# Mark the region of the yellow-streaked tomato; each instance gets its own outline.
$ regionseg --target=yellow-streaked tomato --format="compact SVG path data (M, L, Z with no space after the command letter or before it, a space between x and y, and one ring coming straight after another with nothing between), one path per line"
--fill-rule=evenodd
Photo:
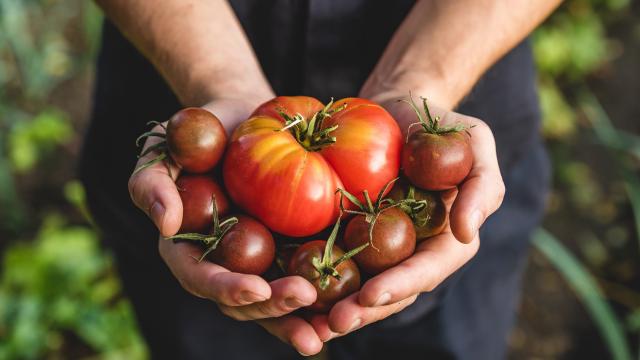
M318 232L335 222L339 211L339 198L335 193L339 187L355 194L362 194L365 190L372 194L378 194L385 185L398 175L402 142L401 132L396 122L388 112L379 105L366 99L348 98L324 105L313 97L297 96L293 97L277 97L260 106L248 120L239 125L232 135L224 162L223 175L228 194L236 204L276 232L289 236L308 236Z

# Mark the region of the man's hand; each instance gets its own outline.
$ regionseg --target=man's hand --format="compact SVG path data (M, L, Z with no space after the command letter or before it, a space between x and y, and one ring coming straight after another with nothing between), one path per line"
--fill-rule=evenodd
M317 315L312 320L315 330L323 341L346 334L396 313L413 303L420 293L432 291L443 281L466 263L477 253L479 246L478 231L484 220L500 206L505 191L497 161L494 138L488 126L480 120L452 112L446 112L436 107L430 107L433 113L440 116L443 126L460 123L473 127L469 129L473 158L473 166L469 175L457 190L452 190L445 193L445 201L449 214L449 224L443 233L423 241L417 248L415 254L400 264L382 273L366 282L358 293L352 295L336 304L328 315ZM414 111L404 103L396 101L408 95L399 97L396 95L375 99L388 109L398 122L405 135L410 124L417 121ZM420 127L414 127L415 132Z
M313 328L305 319L289 314L294 310L312 304L316 298L315 288L306 280L298 276L284 277L268 283L259 276L234 273L214 263L207 261L197 262L193 257L199 257L203 251L198 246L188 243L177 243L161 238L159 242L159 250L162 257L174 275L185 289L196 296L214 301L222 313L234 319L241 321L255 320L269 332L284 342L291 345L304 355L317 354L324 346Z
M285 277L269 283L259 276L234 273L220 266L208 261L197 262L194 258L199 258L202 252L202 248L190 243L177 243L162 238L174 235L179 230L182 220L182 202L174 182L181 170L173 164L168 162L155 164L132 175L129 182L129 189L133 202L151 218L158 228L161 235L159 242L159 251L162 258L185 290L196 296L213 300L224 314L240 321L255 320L268 331L283 341L292 345L300 352L306 354L315 354L321 350L322 343L308 322L298 317L287 314L297 309L312 304L316 298L315 288L307 281L298 276ZM203 106L218 117L229 132L249 116L253 108L257 105L238 100L224 99L211 102ZM137 166L145 163L156 155L152 153L139 159ZM145 144L144 149L160 141L152 136ZM154 131L164 131L161 127L157 126Z

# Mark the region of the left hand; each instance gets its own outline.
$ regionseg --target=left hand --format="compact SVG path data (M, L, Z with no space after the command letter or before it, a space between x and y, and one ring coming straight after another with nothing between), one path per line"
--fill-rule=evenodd
M315 315L310 322L323 342L346 334L396 313L413 303L420 293L432 291L444 280L470 260L479 250L479 229L486 218L498 209L502 202L505 191L497 160L495 142L490 128L481 120L429 105L432 113L441 117L442 125L462 123L473 127L469 129L473 158L473 165L470 173L457 190L452 190L446 193L445 200L449 213L449 223L443 233L423 241L416 249L415 254L400 264L382 273L366 282L359 291L336 304L328 315ZM398 103L397 99L407 98L408 94L385 95L371 98L385 107L398 122L405 135L409 125L417 120L413 111L405 103Z

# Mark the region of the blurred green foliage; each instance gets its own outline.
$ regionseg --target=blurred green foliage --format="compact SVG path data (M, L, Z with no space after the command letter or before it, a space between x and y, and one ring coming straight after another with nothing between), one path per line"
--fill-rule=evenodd
M81 184L73 179L72 153L77 150L80 130L66 111L51 102L53 95L62 86L90 73L97 48L102 20L100 12L91 1L73 0L0 0L0 210L0 239L9 238L10 247L4 249L0 283L0 359L83 358L128 359L143 359L147 357L146 348L138 332L132 310L122 291L111 257L101 247L87 209ZM30 193L40 186L57 188L58 194L46 192L47 196L30 200ZM46 209L68 207L70 212Z
M36 164L43 154L51 152L56 145L62 145L68 142L73 135L73 130L68 120L63 113L58 110L45 110L26 122L18 122L13 125L9 133L8 141L9 157L13 170L18 173L24 173L32 169Z
M76 352L88 357L95 351L105 358L141 359L145 357L145 349L136 329L128 302L121 297L121 289L109 257L104 254L99 247L95 232L86 226L68 226L59 214L50 214L45 219L39 232L34 240L18 243L10 248L4 255L3 275L0 281L0 340L0 359L35 359L56 357L63 358Z
M561 86L574 85L584 82L585 78L615 56L617 52L614 44L605 33L606 19L626 10L630 0L569 0L547 20L545 24L533 33L534 52L540 80L540 99L543 112L543 132L547 137L556 139L565 137L574 133L576 129L576 115L564 93L560 90Z
M628 241L633 238L640 239L640 181L637 176L640 157L640 138L615 127L589 88L601 69L610 66L623 51L623 42L628 39L613 38L607 31L612 25L617 24L631 11L629 0L568 0L533 36L534 52L539 71L540 100L543 112L543 132L552 155L554 170L554 187L548 224L572 239L564 239L570 249L579 250L576 258L557 238L546 232L537 232L534 243L549 259L575 291L594 320L614 359L629 359L636 351L625 340L631 333L638 332L640 303L627 300L638 296L638 288L633 288L634 280L638 278L638 246ZM621 214L621 210L630 205L634 214L631 220ZM625 296L621 296L619 291L606 291L611 288L624 289ZM631 271L615 271L626 268L620 264L630 264ZM594 142L603 145L594 150ZM586 152L597 156L581 156ZM620 252L619 248L633 251Z

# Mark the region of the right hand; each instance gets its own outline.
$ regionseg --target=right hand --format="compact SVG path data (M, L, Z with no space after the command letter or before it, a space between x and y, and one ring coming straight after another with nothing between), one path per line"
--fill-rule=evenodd
M235 273L209 261L198 262L193 259L201 255L202 249L196 245L188 243L175 243L162 238L171 236L177 233L182 221L182 202L174 182L181 170L173 164L167 163L170 168L170 175L165 163L157 163L132 175L129 180L129 192L134 203L150 217L160 231L159 251L162 258L185 290L196 296L213 300L224 314L240 321L255 320L269 332L283 341L292 345L302 354L309 355L319 352L322 348L322 343L312 326L302 318L288 314L296 309L312 304L316 298L315 288L307 281L298 276L284 277L268 283L259 276ZM229 134L241 122L247 119L256 104L238 100L225 99L212 101L203 107L219 117ZM152 153L139 159L136 168L156 155ZM153 137L147 139L144 148L157 143L160 139ZM161 127L157 126L154 131L164 131Z

